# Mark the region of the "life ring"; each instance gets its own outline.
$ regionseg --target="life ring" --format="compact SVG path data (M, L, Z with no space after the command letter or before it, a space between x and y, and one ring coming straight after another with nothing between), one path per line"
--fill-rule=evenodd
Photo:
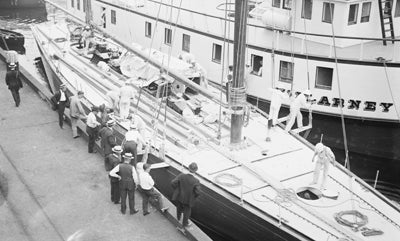
M172 92L175 94L181 93L182 95L185 91L186 87L184 84L177 82L179 81L174 81L172 84Z
M214 181L219 184L223 186L230 187L236 187L242 185L242 179L241 179L236 176L232 174L227 173L223 173L214 177Z
M368 222L368 217L365 215L356 210L350 210L346 211L342 211L334 215L335 220L340 224L350 227L355 231L358 231L359 228L366 225ZM347 215L352 215L356 217L355 220L356 221L350 221L347 219L346 219L342 217Z

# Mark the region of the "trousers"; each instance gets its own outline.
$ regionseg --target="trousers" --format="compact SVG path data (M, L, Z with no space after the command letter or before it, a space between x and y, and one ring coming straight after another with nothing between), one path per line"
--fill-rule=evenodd
M160 193L155 189L153 188L149 190L146 190L142 189L144 194L143 196L142 203L142 208L144 213L148 212L148 209L149 199L157 200L158 202L159 209L161 209L164 207L163 200Z
M119 181L114 178L115 177L110 177L111 194L111 201L115 203L118 203L120 200L121 196L120 194Z
M131 214L135 209L135 190L133 189L131 190L126 188L122 188L120 189L121 203L121 212L125 213L126 209L126 199L128 196L128 201L129 207Z
M182 224L184 227L189 225L189 219L191 215L191 207L189 205L185 204L182 203L178 201L176 206L177 208L177 218L179 221L183 213L183 219Z
M10 89L12 95L14 100L17 107L20 105L20 100L19 89Z
M59 125L61 127L63 127L64 117L64 113L66 106L66 101L60 101L58 105L58 109Z

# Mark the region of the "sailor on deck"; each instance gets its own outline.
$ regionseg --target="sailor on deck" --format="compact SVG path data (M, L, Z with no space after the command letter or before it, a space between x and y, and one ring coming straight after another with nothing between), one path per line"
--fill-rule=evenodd
M325 189L327 175L328 175L330 161L335 167L335 158L334 154L329 147L326 146L321 143L318 143L315 147L315 151L313 157L312 156L312 161L313 163L315 159L317 160L315 168L313 177L313 181L309 184L312 185L317 184L319 177L320 171L323 167L323 176L321 186L321 190Z
M125 82L125 85L120 88L120 93L119 91L120 98L119 105L120 113L120 117L123 119L127 119L128 115L129 117L130 110L130 106L131 102L134 98L136 93L135 89L133 88L129 82Z
M289 97L284 90L277 87L276 88L272 88L268 89L271 91L271 101L269 113L269 118L267 119L271 120L272 118L272 124L274 127L277 123L278 116L283 100Z
M290 107L290 113L289 118L291 118L287 122L285 130L287 131L291 130L291 129L294 124L296 117L297 119L297 124L298 128L299 128L303 127L303 123L302 121L303 117L301 111L300 111L302 107L305 108L309 109L311 106L312 102L311 102L307 99L312 95L310 90L305 90L296 97Z
M112 109L116 112L120 111L119 110L119 101L120 97L119 94L119 90L111 90L106 93L106 98L107 102L106 104L107 108Z

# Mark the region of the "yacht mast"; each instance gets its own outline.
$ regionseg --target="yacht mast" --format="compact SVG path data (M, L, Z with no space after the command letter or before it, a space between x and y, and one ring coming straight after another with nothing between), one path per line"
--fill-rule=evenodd
M92 15L91 0L87 0L83 2L86 3L85 10L85 20L86 24L90 25L90 24L92 20Z
M242 140L242 131L244 116L244 108L246 104L246 95L244 81L245 54L246 40L247 14L248 6L248 0L235 0L235 15L234 38L234 49L233 72L233 81L230 95L230 103L232 112L231 121L231 127L230 142L232 145L239 144Z

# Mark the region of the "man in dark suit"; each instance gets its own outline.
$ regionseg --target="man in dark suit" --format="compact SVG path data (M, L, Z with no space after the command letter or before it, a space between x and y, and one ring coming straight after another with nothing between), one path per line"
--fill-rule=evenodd
M115 123L115 121L113 120L109 120L108 122L107 120L106 126L102 128L99 132L99 136L101 137L101 146L103 149L103 153L105 158L104 160L106 166L108 154L109 155L112 154L112 148L117 145L116 142L116 138L114 134L113 127Z
M114 146L112 149L113 153L108 156L107 159L107 163L106 168L107 172L109 172L114 168L121 163L122 159L121 160L122 147L120 146ZM109 176L110 180L111 190L111 201L117 205L120 201L119 179L115 177Z
M188 227L192 224L188 222L191 214L191 209L194 205L197 198L200 194L200 181L192 175L198 170L197 164L193 162L189 165L189 169L190 173L186 174L181 174L177 176L174 180L172 180L171 184L174 190L172 200L176 202L177 210L177 219L180 220L183 212L183 219L182 223L183 227Z
M13 63L12 63L9 65L10 69L11 70L7 71L5 79L9 89L11 91L13 98L15 102L16 107L18 107L20 104L20 100L19 89L23 87L22 82L20 79L19 74L17 69L16 71L16 65Z
M127 153L123 156L124 158L124 163L119 164L110 171L109 176L115 177L119 179L119 183L121 199L121 213L125 215L126 209L126 198L128 195L129 201L129 207L131 215L136 213L140 210L135 209L135 193L136 185L138 182L138 177L135 169L130 163L132 157L132 153Z
M60 86L60 90L55 93L51 99L53 105L53 109L56 110L57 108L58 112L59 120L59 125L62 130L63 128L64 116L64 112L66 107L69 108L69 100L70 96L68 96L67 92L67 88L65 84L61 84Z

